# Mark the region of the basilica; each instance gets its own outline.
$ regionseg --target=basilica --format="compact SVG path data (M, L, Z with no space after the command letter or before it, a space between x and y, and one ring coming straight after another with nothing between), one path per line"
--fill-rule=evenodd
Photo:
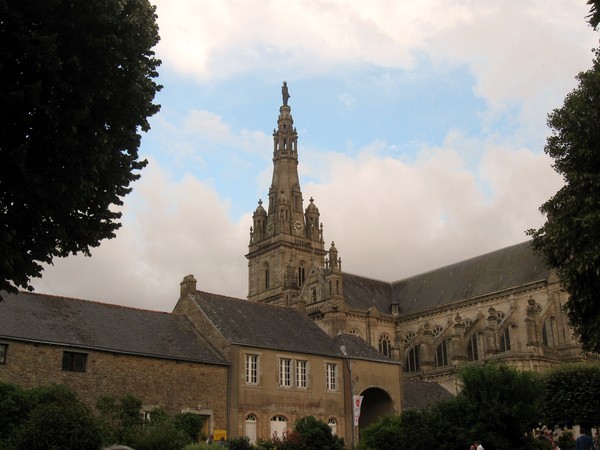
M254 211L248 249L248 299L238 299L204 291L192 274L184 276L175 294L172 314L69 298L33 293L5 294L0 306L0 381L30 387L59 383L71 387L92 409L101 394L116 397L131 394L141 399L145 416L159 406L171 414L189 412L203 417L203 433L229 437L248 436L251 442L281 434L300 418L311 415L327 423L351 447L360 439L360 429L387 414L399 414L403 409L421 407L458 392L457 373L463 365L500 361L521 369L540 370L565 362L583 361L598 355L584 355L567 322L564 307L568 297L553 274L525 242L404 279L386 282L343 272L341 256L333 240L326 240L321 215L313 197L305 203L298 174L299 146L289 101L288 87L284 81L276 128L273 133L273 174L266 204L259 200Z

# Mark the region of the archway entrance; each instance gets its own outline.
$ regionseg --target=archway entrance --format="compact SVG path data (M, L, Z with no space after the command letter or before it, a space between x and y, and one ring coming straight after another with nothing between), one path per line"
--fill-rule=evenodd
M359 428L364 428L370 424L378 421L382 417L395 411L392 399L387 392L379 388L370 388L361 393L363 399L361 407L361 411L359 421Z

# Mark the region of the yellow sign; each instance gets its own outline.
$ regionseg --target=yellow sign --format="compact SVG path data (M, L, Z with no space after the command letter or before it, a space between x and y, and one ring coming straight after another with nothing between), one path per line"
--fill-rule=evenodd
M222 440L227 440L227 430L221 430L215 429L213 432L213 439L215 443L217 443Z

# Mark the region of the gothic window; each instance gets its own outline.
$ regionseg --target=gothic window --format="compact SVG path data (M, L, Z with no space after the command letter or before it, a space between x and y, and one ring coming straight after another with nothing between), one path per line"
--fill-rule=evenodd
M404 370L407 372L415 372L420 370L420 349L418 344L410 349L407 354L405 364Z
M313 303L317 301L317 290L316 288L312 288L311 293L312 297L312 301Z
M333 363L326 363L326 389L329 391L333 391L337 390L337 364Z
M466 353L467 360L472 361L480 360L479 359L479 350L478 345L477 334L473 333L470 337L467 344Z
M360 331L356 328L352 328L352 329L348 331L348 335L349 334L360 337Z
M471 319L467 318L463 321L465 328L465 330L468 330L473 325L473 321Z
M437 325L432 328L432 334L434 338L435 338L439 337L442 333L443 331L443 327L439 325Z
M413 340L415 338L416 334L414 331L407 331L405 335L404 336L403 342L406 344Z
M506 327L503 331L500 336L500 351L503 352L509 351L511 348L510 336L509 327Z
M553 319L549 316L544 322L542 329L542 340L544 345L548 347L552 347L556 346L555 337L553 330Z
M300 287L304 284L305 280L305 272L304 263L301 263L298 269L298 286Z
M246 384L258 384L259 355L253 354L245 354L245 380Z
M291 374L292 360L288 358L279 358L279 387L291 387L292 383Z
M391 357L391 342L390 337L386 334L382 334L379 339L379 351L385 355L386 356Z
M329 287L329 294L330 296L333 295L332 287L332 283L330 279L328 283Z
M436 352L435 359L435 363L436 367L443 367L448 365L448 348L450 344L450 339L444 339L438 346Z
M264 267L265 283L265 289L269 289L270 287L270 269L268 263L265 263Z
M338 294L340 294L339 285L339 280L336 280L336 294L340 295Z

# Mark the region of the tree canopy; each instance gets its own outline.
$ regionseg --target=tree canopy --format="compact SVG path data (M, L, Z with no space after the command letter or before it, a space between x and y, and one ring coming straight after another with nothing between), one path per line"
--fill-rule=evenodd
M159 40L155 9L147 0L103 0L74 2L69 0L0 0L0 150L0 290L16 291L18 287L31 289L30 279L41 275L42 263L51 263L53 258L81 252L87 254L104 239L112 238L120 225L115 205L120 205L146 163L137 156L142 134L150 129L148 118L160 109L153 103L155 95L161 88L154 80L159 62L152 50Z
M536 373L518 370L499 363L484 366L468 365L460 371L462 389L455 398L439 402L424 410L404 410L400 416L389 416L361 431L360 449L385 449L390 447L390 442L394 442L394 448L401 450L435 448L440 450L466 448L476 440L480 440L485 448L501 449L528 448L532 438L529 434L541 417L544 387Z
M566 184L554 196L541 206L540 210L547 215L547 221L540 229L527 231L533 238L533 246L545 259L550 268L554 268L561 283L570 295L567 303L569 322L580 339L584 350L600 352L600 303L597 296L600 291L600 52L596 50L592 69L578 74L579 86L566 96L563 107L554 110L549 116L548 123L552 131L545 146L545 152L553 158L555 170L563 176Z

